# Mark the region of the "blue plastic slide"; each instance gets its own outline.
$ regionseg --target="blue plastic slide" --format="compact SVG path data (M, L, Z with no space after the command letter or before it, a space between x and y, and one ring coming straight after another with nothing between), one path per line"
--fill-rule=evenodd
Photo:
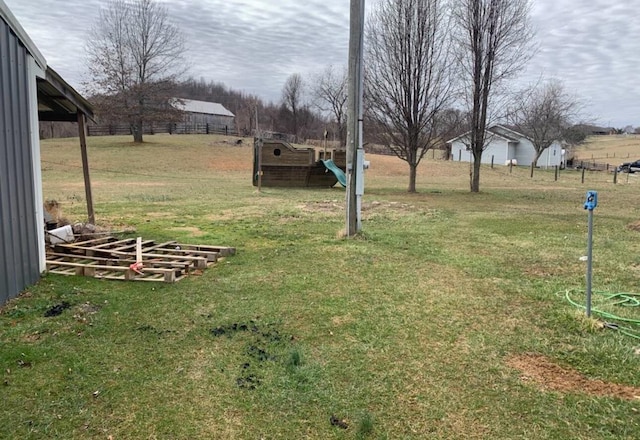
M347 183L345 174L331 159L329 160L324 160L322 161L326 168L331 171L335 175L339 182L343 187L346 187L346 183Z

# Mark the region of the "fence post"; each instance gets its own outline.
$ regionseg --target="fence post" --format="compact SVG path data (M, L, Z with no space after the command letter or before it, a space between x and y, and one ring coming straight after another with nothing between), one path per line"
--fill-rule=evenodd
M458 160L460 163L461 159L461 150L459 150L459 154L458 157L459 155Z
M533 162L531 163L530 178L533 178L534 174L535 162Z
M584 185L585 168L582 168L582 176L581 181Z
M491 169L495 168L494 167L494 155L492 155L491 158Z
M618 173L617 166L614 170L613 183L616 184L617 184L617 175Z
M206 123L206 134L210 134L209 123Z
M558 169L559 169L558 165L555 165L555 181L559 180L558 179Z
M509 162L509 172L511 175L513 166L513 162L511 159Z

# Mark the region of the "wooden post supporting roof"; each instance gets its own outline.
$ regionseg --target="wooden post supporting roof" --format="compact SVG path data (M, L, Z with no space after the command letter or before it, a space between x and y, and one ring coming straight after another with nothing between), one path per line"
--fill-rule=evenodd
M77 112L78 124L82 161L87 208L88 220L90 224L95 224L95 215L93 206L92 193L87 152L86 137L86 118L83 112Z

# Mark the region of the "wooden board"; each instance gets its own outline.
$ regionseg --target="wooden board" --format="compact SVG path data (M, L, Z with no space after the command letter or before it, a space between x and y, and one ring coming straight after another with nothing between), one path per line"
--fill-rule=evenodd
M108 279L164 282L173 283L196 271L201 271L214 264L221 258L235 254L235 248L218 246L183 244L173 241L157 243L152 240L143 240L141 244L142 256L142 269L138 272L132 269L136 261L136 239L118 239L114 237L102 237L95 239L52 246L47 250L46 264L48 272L66 275L77 275Z

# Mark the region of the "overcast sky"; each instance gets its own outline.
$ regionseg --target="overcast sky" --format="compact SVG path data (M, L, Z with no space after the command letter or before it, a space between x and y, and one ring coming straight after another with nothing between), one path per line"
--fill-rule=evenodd
M307 78L328 65L345 65L347 59L349 23L349 0L166 0L165 4L171 17L186 35L189 47L190 73L193 77L222 82L232 88L257 95L268 101L278 101L287 76L297 71ZM532 80L539 77L560 79L568 90L584 101L586 116L602 125L621 127L628 125L640 126L640 21L636 19L640 0L533 0L532 15L539 51L530 63L525 78ZM83 47L88 31L106 0L4 0L53 68L81 92L81 81L87 78ZM366 0L368 8L378 0Z

